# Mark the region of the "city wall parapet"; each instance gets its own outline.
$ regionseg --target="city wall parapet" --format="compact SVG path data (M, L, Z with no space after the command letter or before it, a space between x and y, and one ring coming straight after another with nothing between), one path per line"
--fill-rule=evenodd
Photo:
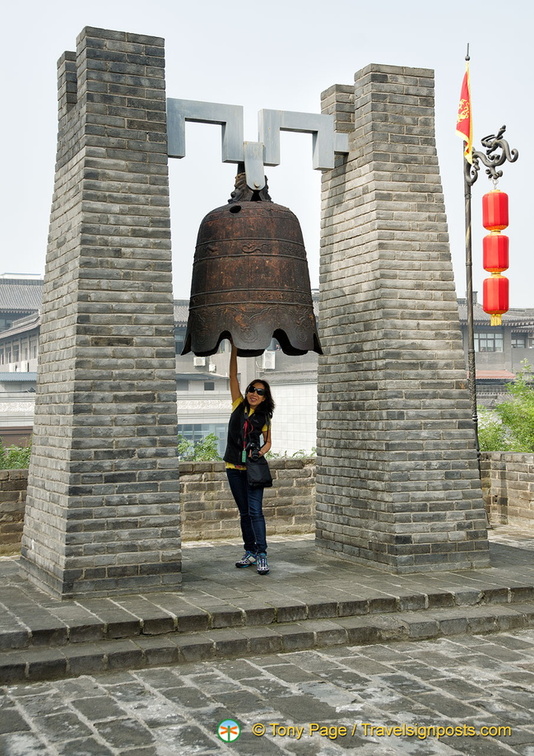
M186 542L230 538L239 538L239 526L235 506L228 487L223 462L181 462L180 467L180 498L182 503L183 537ZM507 524L527 527L534 523L534 454L486 452L481 455L482 488L487 512L493 525ZM315 458L293 459L273 459L270 464L275 485L265 493L265 509L270 535L313 533L315 500ZM19 552L25 505L27 481L27 469L0 470L0 555L10 555Z
M223 462L183 462L179 465L180 497L182 508L182 532L184 541L206 541L215 539L238 538L240 533L236 507L228 486ZM315 488L315 459L309 458L299 459L283 458L270 461L274 485L265 491L264 507L271 535L297 534L313 532L314 526ZM24 469L11 470L0 470L0 556L19 553L25 506L28 471Z

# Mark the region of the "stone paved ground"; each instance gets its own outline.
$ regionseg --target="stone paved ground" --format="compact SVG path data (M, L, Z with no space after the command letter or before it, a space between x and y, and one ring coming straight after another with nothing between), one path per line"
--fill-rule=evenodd
M366 756L444 756L461 753L465 756L534 755L534 627L484 635L458 635L434 640L384 643L362 646L340 646L280 654L86 675L77 678L0 686L0 756L207 756L213 754L283 754L295 756L331 756L353 752ZM510 569L515 569L520 580L527 567L523 556L534 544L531 533L505 527L489 535L492 540L521 549ZM243 726L241 737L231 744L217 739L217 724L228 718L236 720ZM490 737L481 733L483 727L510 728ZM441 738L429 728L460 728L461 735L450 729ZM252 726L265 727L265 734L253 735ZM388 736L383 728L401 728Z
M331 756L356 751L363 756L385 756L391 754L422 756L461 754L469 756L534 755L534 629L483 636L464 636L430 641L333 648L292 653L79 677L66 680L3 687L0 702L0 755L5 756L164 756L227 754L285 754L313 756ZM474 728L466 734L437 737L435 732L417 729L413 735L385 734L377 727L411 727ZM217 724L228 718L237 720L244 729L238 740L228 745L217 738ZM481 727L511 727L492 738L480 734ZM252 726L258 723L266 728L265 736L253 735ZM324 729L309 733L311 723L320 728L347 728L347 732ZM300 739L288 727L305 727Z

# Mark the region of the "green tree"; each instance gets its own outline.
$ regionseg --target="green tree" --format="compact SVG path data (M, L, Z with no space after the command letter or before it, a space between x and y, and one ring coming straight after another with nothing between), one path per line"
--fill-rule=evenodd
M484 407L478 407L478 434L479 446L481 451L502 451L509 450L506 438L506 429L499 416L495 412Z
M194 443L184 438L183 436L179 435L178 438L178 456L179 460L184 461L189 461L193 459L194 451L195 446Z
M5 448L0 442L0 469L23 469L28 468L31 454L31 443L23 447L13 445Z
M207 435L200 441L195 444L194 455L195 461L212 461L221 460L218 451L218 440L216 435L212 433Z
M504 451L534 453L534 376L530 365L524 361L515 381L506 387L510 397L497 405L490 411L481 408L480 413L481 420L479 428L479 443L482 451Z
M199 442L195 443L186 439L182 436L178 436L178 458L182 461L215 461L220 460L218 449L218 440L216 435L212 433L207 435Z

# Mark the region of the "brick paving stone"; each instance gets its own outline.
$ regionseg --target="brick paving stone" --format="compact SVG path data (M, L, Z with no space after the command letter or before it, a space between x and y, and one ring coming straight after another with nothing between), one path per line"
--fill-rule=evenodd
M113 756L113 751L101 742L92 737L90 738L70 740L56 746L57 752L61 756Z
M0 733L5 733L18 732L30 730L30 728L27 722L20 714L14 706L4 706L0 711Z
M92 724L100 737L111 747L123 749L130 747L145 745L154 742L154 736L149 729L143 724L132 718L125 718L123 719L117 719L111 722L96 722Z
M358 653L354 653L350 655L343 655L340 659L341 663L348 669L354 671L365 678L371 674L376 674L392 672L394 667L386 663L379 662L374 659L367 658ZM314 667L313 661L308 663L307 659L301 663L305 664L307 669L320 669L320 662ZM349 647L347 651L355 651L354 647Z
M186 685L173 689L166 689L165 696L172 701L187 709L200 710L207 709L213 705L214 699L206 693L192 685Z
M142 666L142 650L132 640L123 640L115 643L112 649L110 649L108 656L108 665L109 669L130 669L138 666Z
M156 637L137 637L134 644L141 649L143 660L150 666L156 666L177 663L179 658L179 654L176 642L173 636L170 637L157 635Z
M178 754L293 754L297 756L335 756L355 750L364 755L449 756L456 754L495 756L510 754L528 756L534 747L534 729L531 718L532 699L530 682L510 681L509 674L523 672L523 665L533 661L534 628L486 637L463 637L411 643L390 643L379 646L335 647L231 660L197 662L184 665L87 676L71 680L3 687L8 712L16 705L23 722L39 731L39 737L27 732L4 733L0 742L6 756L61 755L114 756L120 753L142 756L174 756ZM513 727L513 738L397 737L362 732L361 723L384 727L403 724L453 726L465 723L475 726L500 724ZM255 737L250 729L254 723L307 726L312 721L328 726L358 723L357 734L331 739L306 733L300 740L278 733ZM235 718L243 725L243 736L233 744L225 744L216 737L216 725L226 717ZM512 646L515 656L496 660L483 652L489 647L505 650ZM20 752L21 736L28 735L27 751ZM443 661L456 652L445 675ZM479 645L480 654L468 653ZM60 721L67 722L67 728L58 727ZM83 727L89 730L85 737L80 734ZM456 664L463 653L463 664Z
M182 683L181 682L179 672L173 668L166 667L144 670L142 674L144 682L149 685L153 686L159 690L162 690L166 688L173 688Z
M288 662L282 657L279 664L271 665L267 668L270 674L283 681L292 683L313 680L315 676L305 670L304 670L297 664Z
M457 749L457 753L465 754L468 756L509 756L515 750L510 750L508 746L496 742L492 742L485 738L480 741L474 741L473 738L454 738L453 747ZM444 739L444 742L451 743L450 739Z
M261 593L251 593L251 612L268 610L262 621L269 621L268 630L286 642L286 652L260 653L262 626L207 630L207 624L183 634L180 641L196 639L200 647L177 665L135 669L138 654L183 648L174 636L145 636L137 634L143 618L135 618L132 626L122 607L105 617L129 638L115 641L125 667L99 673L88 669L80 677L2 685L0 692L0 755L7 756L175 756L179 754L278 754L300 756L336 756L357 750L359 756L476 756L533 755L534 628L510 629L488 635L449 635L428 640L389 639L407 613L372 614L384 636L374 645L299 646L302 636L351 628L351 621L369 621L371 614L305 619L282 626L270 622L277 607L307 612L306 604L284 592L283 578ZM460 724L512 726L513 736L420 738L362 733L363 721L377 726L414 725L453 727ZM484 590L468 589L465 572L453 576L426 576L403 583L406 590L396 597L418 595L418 586L427 597L445 595L444 602L466 598L453 590L466 590L470 600L482 601ZM156 620L167 613L177 616L211 618L210 609L222 606L217 594L185 593L188 599L168 593L151 615ZM304 734L300 740L276 733L256 738L250 730L254 723L303 726L314 720L327 726L359 723L355 736L333 738ZM258 643L257 652L226 659L211 659L216 631L228 644L241 636ZM225 745L216 735L217 724L225 718L237 718L244 730L237 742ZM518 604L492 602L475 607L477 616L506 617ZM492 599L504 598L498 580L488 579L482 570L471 579L493 591ZM47 664L47 648L20 649L25 658ZM365 600L384 597L377 587L382 577L374 573ZM67 664L79 643L59 646ZM235 610L246 613L247 603L238 586ZM88 643L86 660L99 653L100 643ZM43 610L56 611L58 602L43 598ZM350 585L343 566L336 574L339 584ZM35 598L33 590L22 581L12 596L28 591ZM331 594L339 606L356 594L347 592L347 597ZM198 601L207 596L204 609L189 602L193 594ZM215 591L228 577L224 575L209 587ZM95 604L111 609L111 601L95 600ZM463 616L458 602L453 612L447 616ZM424 619L435 619L439 612L433 608ZM314 555L306 553L306 565L313 565ZM532 570L531 561L522 563L521 569ZM314 576L326 580L322 567ZM319 605L328 594L321 587ZM512 568L504 584L512 585ZM88 615L79 614L80 629ZM273 606L262 603L267 595ZM71 616L67 610L59 619Z
M48 756L51 752L48 746L43 742L41 738L29 732L15 732L4 735L0 735L0 754L7 756Z
M78 715L70 710L66 710L53 714L48 714L44 716L39 716L38 721L38 726L39 732L43 734L47 740L53 744L65 740L70 740L91 735L90 729Z
M86 599L83 605L106 627L106 636L112 638L121 638L139 634L141 631L141 624L139 619L132 614L108 599L103 598L101 599Z
M86 718L94 722L102 720L117 719L125 715L125 711L121 707L110 701L108 696L102 695L79 699L73 699L72 706Z
M24 697L23 704L23 709L33 718L39 718L45 716L59 713L64 710L64 700L57 692L51 689L50 692L33 696L29 695Z
M472 684L464 679L448 676L437 680L435 676L431 678L431 685L464 701L470 701L473 699L480 698L485 692L483 688Z
M106 649L104 645L100 643L89 644L89 647L80 647L79 643L62 649L62 654L66 660L68 672L71 675L90 674L105 671L108 667L108 662L106 656Z

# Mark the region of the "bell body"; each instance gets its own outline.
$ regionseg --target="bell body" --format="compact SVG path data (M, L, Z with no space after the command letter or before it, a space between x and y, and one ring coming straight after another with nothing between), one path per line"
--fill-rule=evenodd
M204 218L199 229L193 267L189 317L183 353L191 351L200 357L216 353L221 339L230 338L241 356L258 356L268 347L273 337L277 338L285 354L300 355L310 351L321 353L313 307L307 262L301 229L297 218L289 209L269 201L246 201L230 203L211 212Z

